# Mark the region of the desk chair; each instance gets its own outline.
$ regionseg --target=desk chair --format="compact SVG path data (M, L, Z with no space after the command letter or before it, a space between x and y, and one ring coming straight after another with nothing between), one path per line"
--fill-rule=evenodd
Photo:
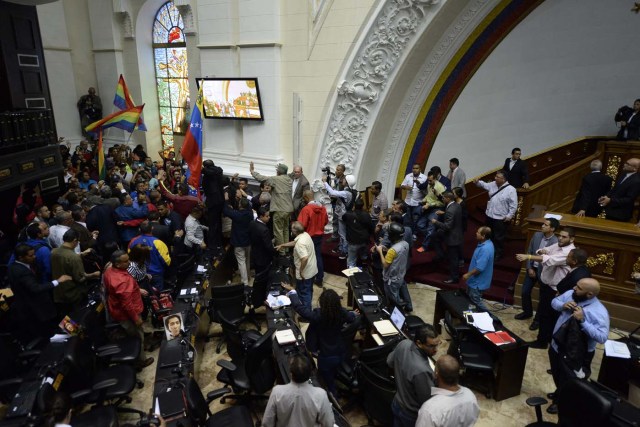
M397 345L404 337L397 335L396 338L393 338L380 346L369 348L362 350L358 359L359 362L365 364L369 368L379 373L388 372L390 368L388 366L386 361L389 354L394 350Z
M477 384L475 388L480 388L487 398L492 398L492 393L494 378L493 370L494 362L492 355L487 352L480 343L472 341L470 337L462 335L463 331L468 330L468 325L455 326L450 313L445 311L444 325L445 329L452 338L448 353L457 358L463 368L465 377L469 374L475 373L481 376L487 377L488 386L484 386Z
M359 363L357 366L357 373L362 401L362 405L368 420L368 425L362 427L373 427L376 421L385 426L393 425L393 414L391 409L391 405L396 392L396 385L393 379L381 376L374 370L370 368L365 364Z
M222 359L216 363L222 368L216 377L218 381L232 388L235 394L222 396L221 403L225 403L225 400L229 398L246 402L253 400L264 400L269 398L264 394L272 388L275 382L276 377L275 364L273 360L272 341L272 336L276 330L271 329L259 338L246 352L246 356L234 359L230 361Z
M217 286L211 287L211 297L207 309L211 322L220 323L220 313L231 323L238 325L250 319L245 313L246 301L247 297L245 293L245 287L242 283L233 285ZM223 343L221 339L216 347L216 353L220 353ZM206 338L220 337L220 334L212 334ZM260 325L254 320L257 329L260 330Z
M210 410L209 406L212 401L231 391L229 388L218 389L208 393L206 399L194 378L190 378L187 382L185 389L185 398L189 417L195 426L212 427L253 427L253 423L250 411L244 406L233 406L219 411L214 414Z
M247 330L241 329L239 324L234 323L229 320L220 312L218 314L227 348L227 352L233 361L234 360L246 356L247 351L262 335L259 331L251 329Z

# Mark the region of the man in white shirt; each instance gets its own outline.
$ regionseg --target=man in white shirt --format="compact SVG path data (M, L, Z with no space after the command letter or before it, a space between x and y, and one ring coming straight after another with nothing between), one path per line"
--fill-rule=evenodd
M501 259L504 248L504 240L506 236L508 225L516 213L517 205L517 189L506 180L507 173L503 170L496 172L495 177L493 182L488 183L474 179L475 185L488 191L489 197L486 210L487 221L486 225L492 229L492 238L495 248L495 260Z
M412 172L406 176L401 185L401 189L407 190L405 201L408 207L408 212L412 220L412 229L414 234L416 234L416 225L419 217L420 217L422 208L420 203L424 197L424 192L418 188L422 184L427 181L427 176L420 172L420 164L414 164L412 168Z
M435 367L435 381L437 386L431 388L431 398L422 405L418 413L416 427L438 427L473 426L479 417L479 407L475 396L472 391L465 387L459 385L459 374L460 366L457 360L449 355L443 355L437 361Z
M63 236L65 232L69 230L71 225L74 222L72 216L71 212L67 211L62 211L55 215L55 217L57 224L50 227L48 240L51 248L57 248L62 246L63 242ZM74 251L78 254L80 254L80 247L79 245L74 248Z
M311 365L306 355L296 354L290 358L290 370L292 381L284 385L276 385L272 390L263 416L262 425L266 427L298 427L307 426L334 427L334 415L326 391L309 383L311 372Z
M551 341L554 327L559 314L552 309L551 302L556 296L558 284L567 274L572 268L566 263L569 252L574 249L575 230L570 227L566 227L559 232L557 243L538 250L536 251L537 255L531 255L519 254L515 257L520 261L526 259L541 263L542 267L540 275L540 297L538 305L539 319L540 324L537 339L529 344L529 348L542 349L546 349Z
M314 245L312 238L305 230L303 225L297 221L291 223L291 234L294 240L290 242L276 246L276 250L280 251L284 247L294 247L293 252L296 280L296 290L302 303L311 309L311 304L313 292L313 280L318 272L317 263Z

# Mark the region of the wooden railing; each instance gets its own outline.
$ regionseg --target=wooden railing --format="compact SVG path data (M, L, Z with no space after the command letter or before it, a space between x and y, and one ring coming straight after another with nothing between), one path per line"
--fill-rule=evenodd
M586 250L589 256L587 263L593 277L600 281L601 289L599 298L606 306L610 314L612 326L620 327L625 330L631 330L637 327L640 317L640 295L635 292L635 282L631 277L632 272L640 272L640 230L634 224L618 222L595 218L579 218L569 214L562 213L561 226L572 226L576 231L575 246ZM535 232L540 230L543 218L529 218L528 239L532 237ZM523 267L519 275L515 292L515 303L520 304L521 287L525 272ZM536 290L533 295L533 299L537 302L538 294Z

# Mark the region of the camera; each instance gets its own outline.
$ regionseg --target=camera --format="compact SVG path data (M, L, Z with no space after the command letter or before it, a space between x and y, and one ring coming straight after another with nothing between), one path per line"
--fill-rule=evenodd
M322 172L325 173L327 177L330 177L331 175L335 175L335 173L332 173L330 168L331 167L327 165L326 167L321 169Z

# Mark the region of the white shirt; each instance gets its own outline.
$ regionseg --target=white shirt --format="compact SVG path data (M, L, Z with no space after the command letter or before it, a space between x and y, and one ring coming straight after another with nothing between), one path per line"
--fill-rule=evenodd
M479 180L476 185L488 191L490 199L487 204L486 214L489 218L501 220L507 218L512 219L516 212L517 206L517 190L506 181L501 188L498 187L495 181L489 183ZM498 192L498 191L505 186L509 186Z
M420 173L417 178L410 172L405 178L401 185L404 186L412 186L411 190L407 190L407 195L405 199L405 203L410 206L418 206L424 196L423 190L418 189L417 185L414 182L414 177L421 184L425 182L427 179L426 175Z
M541 281L556 291L557 284L569 273L570 268L566 263L567 256L571 250L575 249L574 243L561 247L556 243L545 248L547 254L542 255L542 269L540 277Z
M50 227L50 233L48 239L49 243L52 248L57 248L62 246L63 240L63 236L66 231L70 229L70 227L63 225L57 224ZM80 255L80 245L76 245L74 252Z
M299 183L299 179L293 179L292 182L292 198L295 195L296 189Z
M314 244L310 236L306 231L295 237L295 244L293 253L294 257L294 263L296 270L296 279L302 280L302 276L300 275L301 259L307 257L308 257L304 272L303 270L304 279L312 279L318 272Z
M418 427L466 427L475 425L479 415L479 407L475 396L472 391L465 387L459 385L459 390L454 392L436 387L431 388L432 397L425 402L420 408L415 426Z

